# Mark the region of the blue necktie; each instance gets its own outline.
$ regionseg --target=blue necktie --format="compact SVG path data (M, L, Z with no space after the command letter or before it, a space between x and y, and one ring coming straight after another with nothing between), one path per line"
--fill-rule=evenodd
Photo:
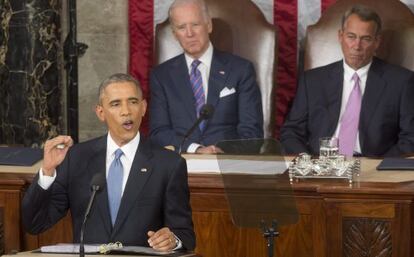
M190 80L192 87L193 92L195 99L195 105L196 109L197 117L199 117L200 110L201 108L205 103L205 96L202 81L202 77L200 72L197 68L201 62L197 59L193 61L191 65ZM199 125L200 130L203 131L205 124L203 120Z
M121 200L122 196L123 169L123 166L120 157L124 154L120 148L115 151L115 157L111 164L109 168L107 180L108 190L108 196L112 225L116 224L115 223Z

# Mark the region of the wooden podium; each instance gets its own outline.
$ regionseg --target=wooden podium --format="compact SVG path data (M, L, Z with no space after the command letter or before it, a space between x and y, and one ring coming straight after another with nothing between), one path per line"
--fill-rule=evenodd
M16 254L10 255L2 255L5 257L79 257L79 254L61 254L43 253L27 251L28 252L21 252ZM112 254L109 256L114 257L123 257L127 256L140 257L158 257L161 255L129 255L131 254L125 255L120 255ZM195 254L189 253L182 253L178 254L175 254L172 256L177 257L202 257L200 256ZM85 254L85 256L96 257L104 254ZM169 256L171 255L166 255Z
M350 185L346 182L325 180L303 180L292 184L300 216L298 224L280 227L280 236L276 239L275 256L294 257L301 256L318 257L361 256L360 252L371 253L366 256L380 256L405 257L414 256L414 227L412 222L414 215L414 172L383 171L379 172L374 169L380 160L362 159L362 171L359 181ZM213 171L207 172L190 170L189 180L193 218L197 239L196 253L206 257L265 257L267 253L264 239L260 230L252 228L237 228L232 223L221 175ZM71 242L72 238L70 217L66 217L52 229L40 235L32 236L24 233L20 225L20 202L26 188L37 171L35 166L30 172L0 168L0 202L1 232L3 236L0 242L2 250L6 253L16 250L22 251L35 249L40 246L62 242ZM189 161L202 157L186 156ZM202 158L215 158L210 155Z

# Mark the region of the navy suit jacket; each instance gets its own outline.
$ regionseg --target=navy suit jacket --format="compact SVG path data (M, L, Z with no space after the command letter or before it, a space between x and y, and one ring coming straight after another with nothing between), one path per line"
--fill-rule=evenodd
M362 156L397 156L414 152L414 73L403 68L386 63L378 58L374 58L368 74L365 90L362 101L359 125L359 134ZM339 118L343 85L343 60L329 65L306 71L300 81L297 93L291 110L281 130L281 141L287 153L295 154L302 152L308 152L315 155L319 154L319 138L332 136L337 126Z
M210 72L208 87L207 103L213 105L215 109L213 116L207 122L203 133L197 128L184 145L183 149L186 150L191 143L198 143L204 145L210 145L222 140L231 139L263 138L263 116L260 90L257 84L255 73L252 63L237 56L214 49ZM162 146L173 145L177 150L183 137L196 120L195 100L189 78L189 73L184 54L182 54L169 60L158 66L152 71L151 78L150 127L151 137ZM235 93L220 98L220 92L226 87L230 90L234 89Z
M87 222L84 237L85 243L97 243L97 244L121 241L124 245L135 245L148 246L147 239L147 230L155 231L166 226L181 240L185 249L192 250L195 246L195 239L189 202L189 191L188 187L186 161L174 153L155 145L142 138L135 156L123 195L115 224L112 228L106 186L97 194ZM38 234L48 229L64 217L70 208L73 230L73 242L79 242L81 225L91 192L91 179L97 173L101 173L105 178L106 148L106 136L89 141L74 145L69 151L64 161L57 169L57 176L51 187L47 190L43 190L38 184L38 175L34 180L24 196L22 207L22 215L23 225L29 233Z

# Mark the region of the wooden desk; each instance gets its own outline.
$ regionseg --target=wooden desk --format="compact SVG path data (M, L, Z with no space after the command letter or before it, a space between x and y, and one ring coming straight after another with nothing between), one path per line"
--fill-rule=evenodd
M27 251L25 252L20 252L16 254L12 255L3 255L3 257L79 257L79 254L61 254L43 253L33 252ZM178 253L173 256L180 257L202 257L200 256L195 254L189 253ZM128 254L128 256L137 257L158 257L161 255L134 255ZM85 254L85 256L94 257L100 256L98 255L105 256L102 254L98 254L100 255L94 254ZM112 254L109 256L114 257L124 257L127 255L118 255Z
M0 240L0 254L5 253L9 253L12 251L22 249L21 240L23 236L23 231L20 225L20 204L22 197L22 193L27 185L32 181L33 175L40 166L42 162L38 162L32 167L21 167L0 165Z
M316 257L347 256L364 256L359 253L371 251L370 256L379 256L380 251L384 256L401 257L414 256L413 228L414 206L414 172L380 171L375 170L378 160L364 160L362 162L362 172L359 180L350 186L345 182L338 182L319 180L310 180L295 182L293 186L300 218L297 224L280 228L280 236L276 241L275 256L312 256ZM232 223L220 174L200 173L190 173L189 181L194 224L197 237L196 253L206 257L256 257L267 256L265 242L259 229L236 228ZM0 209L7 214L3 216L4 232L4 248L7 253L12 249L25 250L35 249L42 245L71 241L72 236L70 219L67 217L51 230L38 236L29 236L23 233L18 223L21 196L27 183L36 171L31 174L16 174L4 173L6 180L0 180ZM20 236L10 235L10 230L19 231Z
M372 251L369 256L389 256L414 256L413 245L413 239L414 233L412 220L413 214L414 182L414 172L379 172L375 170L379 160L362 160L362 172L359 181L349 186L348 182L336 182L324 180L310 180L295 182L293 186L300 217L299 222L295 225L280 228L280 236L276 241L276 256L309 256L320 257L343 256L364 256L357 253ZM197 237L197 251L205 256L266 256L265 243L260 231L256 229L239 229L234 227L231 222L220 175L206 174L192 174L189 178L193 216Z

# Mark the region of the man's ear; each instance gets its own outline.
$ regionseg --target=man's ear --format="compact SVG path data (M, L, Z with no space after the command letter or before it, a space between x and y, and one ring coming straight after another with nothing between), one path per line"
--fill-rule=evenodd
M95 111L95 112L98 118L101 122L105 122L105 117L104 113L103 108L102 106L98 104L97 106L96 104Z
M213 25L212 20L210 17L209 20L207 24L208 29L208 33L211 34L213 29Z
M378 34L375 39L376 40L376 44L375 49L376 51L378 49L381 43L382 39L382 38L381 34Z
M178 40L175 29L174 29L172 24L170 24L171 30L174 37L174 39L178 41Z
M342 42L343 31L344 30L340 29L338 31L337 37L339 42Z
M141 103L143 106L142 105L143 110L142 113L142 117L144 117L146 113L148 104L147 103L147 102L144 98Z
M171 29L173 35L175 39L175 40L179 42L177 35L176 28L174 25L174 22L173 24L172 19L169 19L170 22L169 25Z

